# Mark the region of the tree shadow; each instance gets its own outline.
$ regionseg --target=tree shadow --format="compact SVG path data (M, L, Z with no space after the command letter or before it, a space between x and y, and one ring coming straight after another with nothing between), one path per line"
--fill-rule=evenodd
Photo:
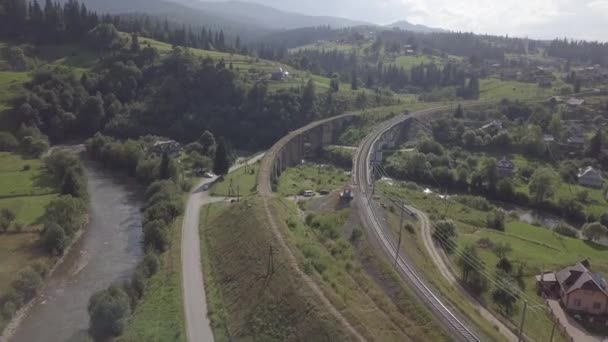
M38 172L33 176L32 181L33 179L33 184L36 188L45 189L52 189L56 191L57 191L59 187L58 180L56 179L51 175L47 172Z
M603 245L592 241L587 240L583 240L584 244L597 251L606 251L608 250L608 246Z

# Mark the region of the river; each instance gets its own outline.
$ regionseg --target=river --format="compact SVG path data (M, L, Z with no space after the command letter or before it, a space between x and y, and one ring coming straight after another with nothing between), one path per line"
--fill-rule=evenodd
M83 160L87 176L87 186L90 198L90 225L66 256L65 260L47 280L47 284L31 309L22 321L11 340L17 342L36 342L40 341L51 342L82 341L86 334L89 320L87 306L90 296L97 291L105 288L114 282L129 279L134 272L135 267L143 258L141 215L142 200L141 191L132 181L101 169L95 162Z

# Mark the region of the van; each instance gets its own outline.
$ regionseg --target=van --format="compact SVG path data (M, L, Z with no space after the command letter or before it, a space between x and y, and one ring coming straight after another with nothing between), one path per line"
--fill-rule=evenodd
M313 197L315 196L315 192L311 190L306 190L305 192L304 190L303 196L306 197Z

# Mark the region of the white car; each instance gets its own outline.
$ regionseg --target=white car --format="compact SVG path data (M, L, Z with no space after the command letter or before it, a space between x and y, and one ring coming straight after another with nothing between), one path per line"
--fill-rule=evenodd
M204 178L213 178L216 176L213 173L209 172L205 173L203 175Z

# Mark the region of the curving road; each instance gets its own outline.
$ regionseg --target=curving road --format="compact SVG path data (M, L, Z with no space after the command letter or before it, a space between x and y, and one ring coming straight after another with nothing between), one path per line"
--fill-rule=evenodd
M390 228L386 227L377 216L374 206L367 200L371 194L371 176L370 172L371 158L376 143L386 131L408 119L421 117L452 108L447 106L429 109L397 117L381 124L362 141L355 156L353 178L358 194L356 199L362 221L364 225L376 238L388 258L394 260L397 243L390 232ZM441 301L417 274L406 257L400 256L395 264L398 271L411 286L429 308L440 320L460 341L480 341L478 337ZM478 105L473 103L466 106Z
M181 257L182 267L182 283L187 340L191 342L210 342L214 341L213 331L209 321L201 261L199 227L200 210L203 205L217 202L226 201L224 197L211 197L205 189L205 185L211 185L217 178L205 179L195 187L188 200L183 220L182 229ZM252 164L264 157L263 152L249 160L246 164ZM233 172L246 165L244 162L231 168L229 172Z

